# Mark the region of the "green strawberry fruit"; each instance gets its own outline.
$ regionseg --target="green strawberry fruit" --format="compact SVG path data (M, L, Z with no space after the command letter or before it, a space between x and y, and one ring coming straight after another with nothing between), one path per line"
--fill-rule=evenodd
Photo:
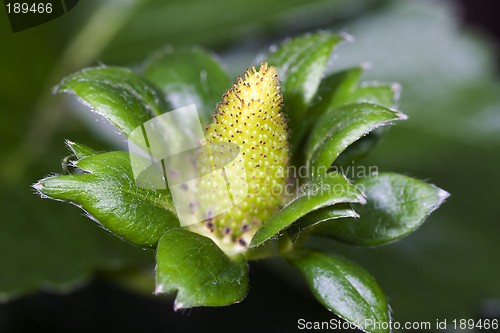
M190 226L192 230L211 238L228 253L237 253L245 251L252 237L260 225L274 213L282 205L287 179L287 168L289 157L287 125L284 115L281 111L282 97L276 69L263 63L258 71L254 68L248 69L224 95L214 114L214 122L208 126L205 136L207 144L227 143L239 148L241 168L225 168L228 188L242 188L242 183L248 186L244 196L240 196L233 206L225 212L208 219L202 223ZM220 188L215 189L214 183L206 182L203 187L202 195L219 198ZM228 161L219 161L215 152L208 162L201 168L206 172L207 164L214 170L223 166Z

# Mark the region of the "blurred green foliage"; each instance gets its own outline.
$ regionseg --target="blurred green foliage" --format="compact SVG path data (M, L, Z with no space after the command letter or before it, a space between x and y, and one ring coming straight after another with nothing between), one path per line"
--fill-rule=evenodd
M171 1L93 1L82 2L65 16L34 29L12 34L5 19L4 7L0 7L0 37L4 46L0 56L0 143L2 150L0 170L0 197L2 216L0 222L0 298L5 299L42 288L65 290L82 282L96 270L117 270L151 265L153 255L106 234L80 216L75 208L41 200L33 195L29 186L40 177L58 168L57 160L66 154L62 139L68 137L104 150L109 146L89 130L90 126L69 110L75 108L58 96L50 96L50 89L64 76L82 67L101 62L112 64L135 64L151 52L168 44L173 46L197 44L214 49L231 64L230 72L241 72L269 42L312 29L346 30L353 35L356 43L343 43L331 63L332 72L369 61L373 67L363 75L364 80L375 78L389 82L399 82L403 86L400 109L410 116L409 120L390 130L386 138L364 162L380 169L406 173L416 177L427 177L452 193L449 203L432 216L419 231L402 242L375 249L354 249L332 241L315 240L315 245L348 255L368 269L389 297L397 320L434 320L438 318L468 318L478 314L479 307L484 300L500 297L500 266L496 257L500 252L497 196L500 135L500 89L492 51L488 41L478 34L463 30L458 24L457 13L449 4L439 1L308 1L304 0L252 1L245 5L227 0L209 2L201 0Z

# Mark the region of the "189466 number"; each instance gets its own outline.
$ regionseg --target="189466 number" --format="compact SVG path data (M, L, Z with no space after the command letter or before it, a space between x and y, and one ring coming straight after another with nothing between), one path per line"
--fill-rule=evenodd
M455 319L451 322L453 323L452 327L456 330L458 329L463 330L467 329L472 330L497 330L499 327L499 319L481 319L477 320L471 319Z
M36 13L41 14L45 13L49 14L52 13L52 3L48 2L50 3L35 3L31 4L27 3L7 3L6 5L7 11L10 15L12 13L17 14L24 13L22 14L31 13Z

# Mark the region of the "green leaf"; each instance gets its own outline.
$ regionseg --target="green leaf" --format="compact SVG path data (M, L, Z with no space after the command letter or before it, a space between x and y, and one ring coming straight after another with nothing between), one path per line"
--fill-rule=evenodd
M384 294L373 277L361 267L341 257L308 250L295 251L287 258L303 275L318 301L328 309L349 322L366 331L374 333L390 332L389 328L383 329L370 324L375 322L387 328L390 320L388 305Z
M257 247L279 233L281 231L289 226L300 218L312 211L323 207L330 206L340 203L349 203L353 202L360 203L364 203L364 197L343 175L336 173L328 173L312 180L302 185L297 194L288 204L272 216L258 229L251 242L250 247Z
M306 157L312 175L319 172L325 172L333 163L338 156L350 145L368 133L381 126L386 125L398 120L402 120L406 119L406 115L375 104L359 103L361 104L349 104L336 108L328 109L317 121L308 140L306 148Z
M315 210L300 218L290 226L287 230L293 241L297 240L300 233L306 229L311 227L316 226L321 223L338 219L345 218L359 218L359 214L348 204L336 204L338 205L330 206L326 207Z
M133 71L125 68L104 66L88 68L67 77L55 88L56 92L68 93L77 97L79 101L88 106L94 111L108 120L127 136L136 128L152 118L161 114L167 110L162 94L148 81Z
M309 133L311 128L319 117L326 112L329 107L334 107L342 105L357 88L362 74L363 74L363 66L358 66L334 73L322 79L316 93L316 96L309 107L306 112L306 117L304 117L302 126L296 129L299 133L290 139L292 139L292 149L296 150L300 147L298 143L302 142L304 136Z
M342 98L343 104L356 103L367 103L376 104L390 108L396 107L399 100L400 92L401 88L399 84L395 83L389 85L376 83L362 83L360 87L359 87L348 95ZM339 155L334 164L338 166L347 166L359 160L368 154L387 132L387 127L382 127L376 129L352 144L344 151Z
M177 290L177 294L174 306L175 309L180 309L201 306L223 306L232 304L240 301L246 296L248 287L248 268L243 256L239 255L233 258L229 258L211 239L183 229L176 228L167 231L158 244L157 255L156 282L156 294L173 292Z
M394 108L399 100L401 87L398 83L388 84L384 84L376 82L372 82L368 83L364 82L360 84L360 80L366 66L361 65L333 73L322 80L318 89L316 98L311 104L307 111L308 116L304 119L305 123L299 130L301 139L304 134L309 132L310 128L318 118L322 115L329 109L352 103L368 103L381 105L390 108Z
M313 107L321 110L313 113L318 116L324 113L329 108L337 107L346 104L351 101L352 94L357 90L362 75L364 71L364 67L360 65L337 72L333 73L322 80L317 93L317 98Z
M230 88L231 83L227 75L217 60L210 53L198 48L176 50L169 49L156 53L145 63L143 71L145 77L152 81L155 85L161 89L169 105L174 109L180 108L191 104L195 104L204 127L212 121L212 115L218 102L220 102L225 91Z
M337 158L334 162L333 165L337 167L343 167L345 168L352 165L366 156L381 140L386 134L389 128L385 127L381 127L374 130L358 140L345 149Z
M85 210L91 218L95 220L105 228L116 235L136 245L148 247L154 247L164 232L173 227L177 227L179 223L176 217L169 191L163 190L152 190L136 187L130 164L128 152L110 152L95 155L76 161L74 165L86 173L49 177L41 180L33 186L43 197L70 202Z
M365 192L368 203L364 206L358 205L355 210L361 215L358 220L346 219L339 220L332 223L325 223L317 226L314 233L330 236L351 244L372 246L385 244L400 239L417 229L433 211L437 209L449 195L447 192L435 186L410 177L393 173L382 173L375 176L358 180L354 183Z
M301 129L303 134L308 133L310 129L320 116L324 114L328 109L352 103L367 103L376 104L390 108L396 107L399 97L401 88L399 84L395 83L391 84L383 84L375 82L363 83L359 86L359 82L363 71L363 66L358 66L335 73L329 76L322 81L318 90L318 96L315 103L307 112L309 116L305 120L305 124ZM338 166L348 165L364 157L380 140L386 131L384 128L378 128L354 143L341 153L335 163Z
M81 159L90 156L95 155L97 152L93 149L85 145L67 140L65 141L66 145L76 158L77 159Z
M371 83L363 83L359 88L346 98L345 103L368 103L381 105L390 108L396 107L398 101L400 96L401 87L399 84L395 83L389 85L385 84Z
M289 120L289 125L293 132L299 128L305 113L307 107L315 95L333 49L342 39L340 35L323 32L322 33L308 34L290 40L282 45L273 53L269 55L268 62L272 65L276 66L279 76L282 81L281 91L284 99L284 109L288 116Z

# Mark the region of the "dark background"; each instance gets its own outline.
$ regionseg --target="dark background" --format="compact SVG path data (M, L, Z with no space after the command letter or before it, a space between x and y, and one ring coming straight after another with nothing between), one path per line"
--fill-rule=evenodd
M184 311L174 312L172 308L172 300L161 297L153 297L130 291L121 285L116 283L104 272L98 274L72 292L60 294L50 292L38 291L6 303L0 303L0 333L37 332L161 332L186 332L207 330L225 332L268 332L277 331L286 332L295 331L297 320L302 317L311 320L328 320L331 315L308 294L286 282L278 276L264 263L250 263L250 291L247 297L242 303L222 309L218 308L198 308ZM494 39L498 45L500 38L500 3L495 0L456 0L462 6L461 17L462 27L466 29L472 27L481 31ZM473 314L474 318L481 318L500 315L498 304L483 311L478 307ZM500 263L492 261L492 266Z
M472 26L477 28L491 36L496 42L497 48L500 42L500 19L499 15L500 9L500 2L493 0L481 0L477 1L473 0L455 0L463 9L462 21L464 26ZM497 64L500 64L500 53L497 51ZM496 68L500 71L500 66Z

